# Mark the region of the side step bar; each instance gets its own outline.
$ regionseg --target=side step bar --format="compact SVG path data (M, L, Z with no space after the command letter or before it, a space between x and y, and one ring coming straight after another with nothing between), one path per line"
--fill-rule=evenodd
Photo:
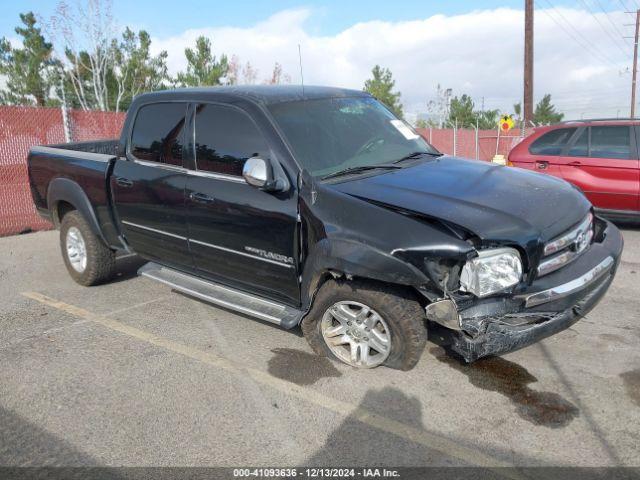
M155 280L169 286L175 290L218 306L236 311L240 313L276 324L284 328L289 329L297 325L302 317L303 312L290 306L284 305L213 282L197 277L151 262L141 267L138 271L139 275Z

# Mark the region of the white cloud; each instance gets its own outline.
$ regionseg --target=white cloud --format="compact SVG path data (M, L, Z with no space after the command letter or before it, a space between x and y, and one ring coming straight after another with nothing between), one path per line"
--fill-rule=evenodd
M309 84L332 85L360 89L375 63L390 68L393 73L406 110L410 112L424 111L426 102L435 95L436 84L453 88L454 94L469 93L480 106L482 96L488 108L498 108L508 111L522 96L523 31L524 15L522 11L504 8L471 12L453 16L436 15L428 18L400 22L374 21L358 23L332 36L312 34L304 23L317 11L301 8L280 12L255 25L244 28L222 27L188 30L177 36L152 39L154 51L167 50L169 54L169 70L174 73L185 67L184 49L194 44L197 36L205 35L212 39L215 53L237 54L243 62L248 61L259 70L259 79L266 79L277 60L295 83L299 81L298 44L302 47L305 82ZM597 14L601 24L610 28L608 35L590 12L570 9L536 10L535 43L535 95L538 99L545 93L552 93L555 102L571 117L603 115L627 114L630 74L620 72L631 64L631 47L619 39L619 46L614 45L609 35L619 37L603 13ZM624 12L610 12L610 19L621 28L629 19ZM565 19L576 27L576 32L565 23ZM579 39L571 38L566 31Z

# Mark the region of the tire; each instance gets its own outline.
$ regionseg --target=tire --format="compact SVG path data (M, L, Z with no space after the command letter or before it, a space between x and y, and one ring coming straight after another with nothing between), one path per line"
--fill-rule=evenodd
M398 287L371 282L359 281L330 281L322 285L315 298L312 308L301 324L303 334L314 351L319 355L336 359L358 368L371 368L381 365L402 370L410 370L417 364L425 347L427 335L423 308L409 293ZM364 318L359 325L354 319L348 327L334 316L336 312L343 321L345 310L349 319L351 315ZM363 349L369 348L367 363L354 361L353 352L354 344L360 345L357 356L363 359ZM330 347L324 337L340 342L348 339L349 343L337 346ZM377 331L372 353L372 329ZM364 332L356 330L363 328L368 323L370 328ZM378 342L387 333L386 343ZM377 345L382 346L379 351L374 349ZM332 338L336 331L341 333ZM348 332L343 335L344 327ZM365 307L370 310L367 314Z
M60 230L60 243L63 259L68 272L75 282L84 286L92 286L105 282L111 278L115 269L115 253L107 247L92 231L89 225L79 212L74 210L66 214L62 220ZM84 262L82 253L84 250Z

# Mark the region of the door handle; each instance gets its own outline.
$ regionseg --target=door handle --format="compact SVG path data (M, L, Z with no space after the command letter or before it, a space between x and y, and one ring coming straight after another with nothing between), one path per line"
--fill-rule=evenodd
M573 161L566 164L569 166L577 167L582 166L582 163L579 161Z
M546 161L537 161L536 163L536 167L539 169L543 170L548 168L548 164L550 164Z
M214 198L210 196L203 193L197 192L191 192L189 196L189 197L193 202L205 204L209 204L214 202Z
M133 181L124 177L116 177L116 182L119 186L123 187L128 188L133 186Z

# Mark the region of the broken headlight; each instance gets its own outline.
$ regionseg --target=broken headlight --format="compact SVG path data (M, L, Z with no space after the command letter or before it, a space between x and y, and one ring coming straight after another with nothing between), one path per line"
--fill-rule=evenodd
M461 290L471 293L478 297L484 297L502 291L519 283L522 276L522 263L518 251L512 248L499 248L495 249L480 250L478 256L466 262L462 270L460 277Z

